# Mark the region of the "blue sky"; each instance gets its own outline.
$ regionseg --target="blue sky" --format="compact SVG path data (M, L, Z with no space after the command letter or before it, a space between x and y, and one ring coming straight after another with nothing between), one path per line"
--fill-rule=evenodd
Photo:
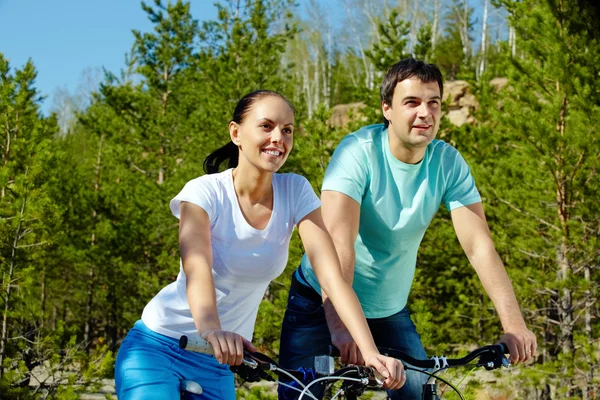
M0 0L0 50L10 61L12 69L21 68L31 57L39 74L35 86L41 93L49 97L43 103L42 111L47 112L52 102L52 96L58 88L62 88L74 92L82 79L86 69L98 69L103 66L110 71L117 72L124 66L124 57L129 51L133 42L132 29L150 31L152 26L141 6L140 0ZM216 19L216 9L213 4L213 0L193 0L192 5L192 15L199 20ZM153 0L147 0L146 3L153 4Z
M21 68L31 57L38 72L35 86L41 94L47 96L42 105L42 111L47 115L53 104L53 96L60 91L75 95L79 91L90 92L102 77L101 67L118 74L124 64L125 54L129 52L133 43L133 29L145 32L152 30L152 26L141 6L141 0L0 0L0 50L10 61L12 69ZM218 0L191 0L191 11L194 18L200 20L216 20L216 9L213 3ZM336 19L343 10L330 0L317 0L317 4L324 5L329 17L333 17L334 24L339 23ZM469 0L474 5L480 3L484 0ZM91 76L91 88L85 81ZM149 4L154 4L154 0L145 0ZM302 5L309 0L299 0Z

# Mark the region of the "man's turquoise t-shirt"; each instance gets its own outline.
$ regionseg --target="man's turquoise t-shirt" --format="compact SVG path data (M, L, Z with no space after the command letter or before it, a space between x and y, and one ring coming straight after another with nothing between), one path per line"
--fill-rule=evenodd
M356 261L353 287L360 301L367 318L381 318L395 314L405 307L414 276L418 249L427 227L443 202L448 210L480 202L481 198L467 164L457 150L443 141L435 140L427 146L423 160L417 164L406 164L396 159L390 152L387 129L381 124L365 127L345 137L336 148L326 172L321 191L331 190L343 193L360 203L360 225L355 245ZM301 263L302 272L308 284L320 293L320 286L305 253Z

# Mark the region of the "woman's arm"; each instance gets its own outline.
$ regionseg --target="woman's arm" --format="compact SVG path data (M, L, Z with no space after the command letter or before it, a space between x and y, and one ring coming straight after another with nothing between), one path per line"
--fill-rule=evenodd
M397 359L381 356L374 342L358 299L351 286L343 277L339 261L331 238L326 229L321 216L320 207L302 219L298 225L299 233L309 259L322 289L330 299L342 321L350 332L354 340L357 344L362 354L366 364L375 368L386 378L386 386L393 389L403 386L405 379L402 365Z
M195 325L201 337L209 342L213 347L216 359L221 363L232 365L238 365L242 363L244 345L253 351L257 350L250 343L237 333L222 331L217 310L215 286L212 274L212 252L209 216L203 208L188 202L181 202L180 213L179 246L184 272L186 276L186 291L189 305Z

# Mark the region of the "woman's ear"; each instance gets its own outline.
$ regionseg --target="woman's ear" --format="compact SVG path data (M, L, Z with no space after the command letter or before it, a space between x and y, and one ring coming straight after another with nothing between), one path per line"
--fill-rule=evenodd
M232 121L229 124L229 130L231 141L237 146L241 145L240 144L240 135L239 126L236 122Z

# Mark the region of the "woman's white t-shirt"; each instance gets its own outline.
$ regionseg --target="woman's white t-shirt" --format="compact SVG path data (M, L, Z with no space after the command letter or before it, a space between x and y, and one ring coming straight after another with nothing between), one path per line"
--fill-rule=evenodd
M232 168L221 173L205 175L188 182L179 194L170 202L172 214L179 219L181 202L189 202L198 205L206 211L210 219L211 240L213 259L212 271L216 293L218 313L222 330L236 332L251 341L259 305L269 283L283 272L288 260L289 244L294 227L308 214L320 206L320 202L306 178L295 174L273 174L273 211L267 226L261 231L249 225L242 214L233 185ZM186 278L180 261L180 271L176 280L161 290L146 306L141 317L146 326L156 332L171 337L178 338L182 335L197 335L186 293Z

